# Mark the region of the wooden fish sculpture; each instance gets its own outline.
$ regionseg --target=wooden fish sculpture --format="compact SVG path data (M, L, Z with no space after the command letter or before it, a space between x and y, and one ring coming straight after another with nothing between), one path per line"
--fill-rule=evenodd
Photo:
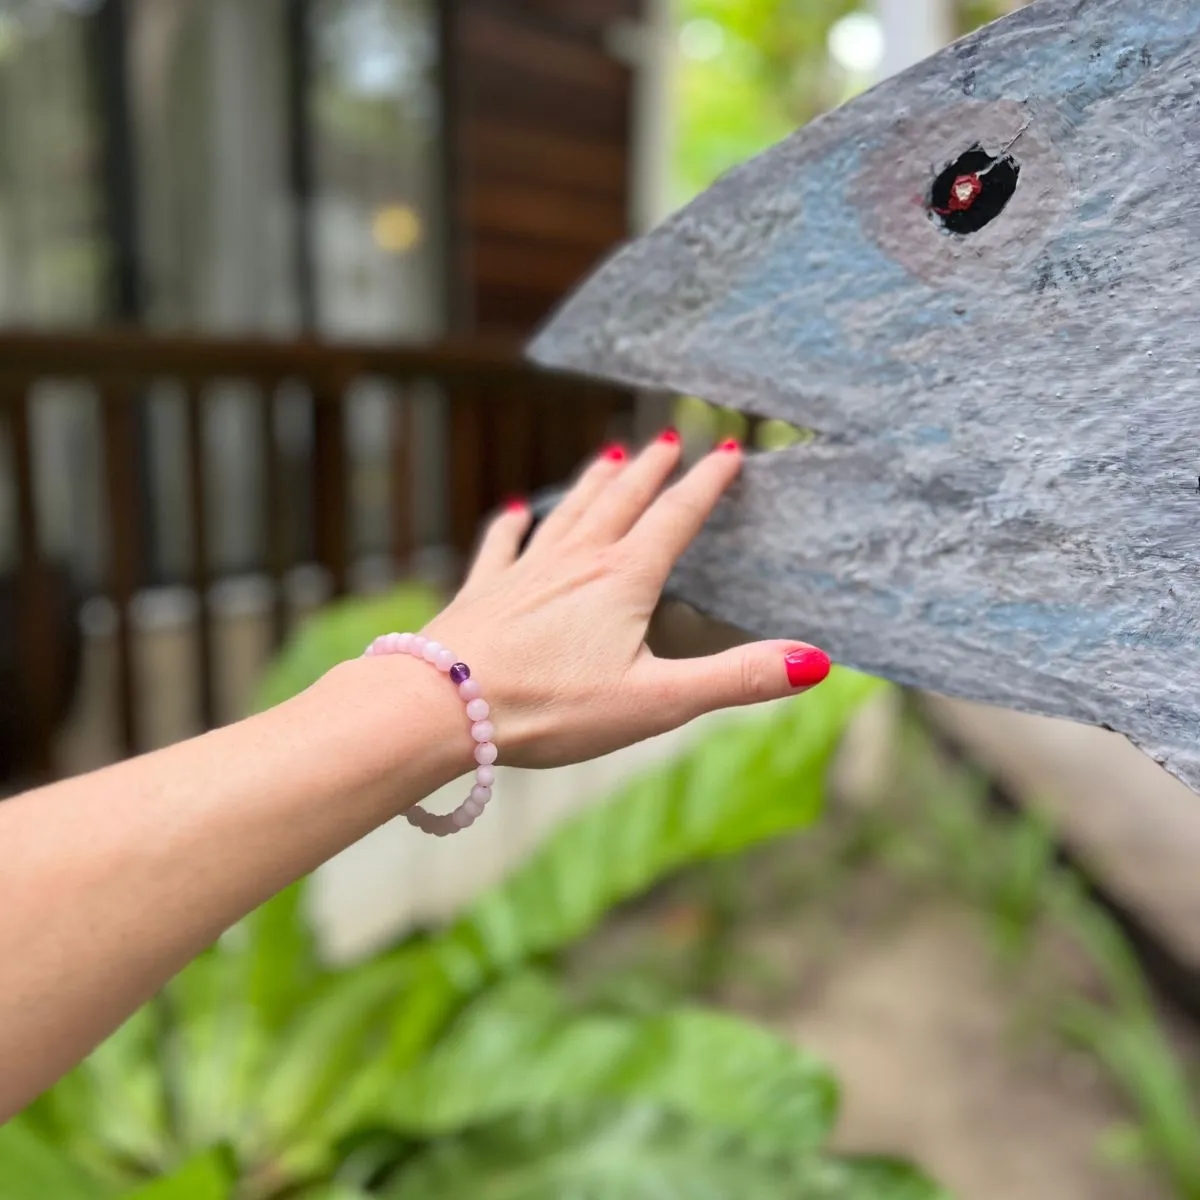
M1200 792L1200 9L1196 0L1038 0L872 89L730 173L647 236L622 249L573 296L531 344L531 357L547 366L696 397L815 429L812 442L748 459L742 479L679 566L668 591L704 613L755 635L815 641L843 663L906 685L1116 729Z

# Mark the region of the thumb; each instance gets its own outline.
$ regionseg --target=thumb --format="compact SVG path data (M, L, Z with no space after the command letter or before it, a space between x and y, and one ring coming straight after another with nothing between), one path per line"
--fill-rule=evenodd
M812 645L790 641L773 640L749 643L711 656L675 660L651 659L656 693L666 699L668 707L678 716L680 724L715 710L779 699L811 689L827 677L831 667L829 656Z

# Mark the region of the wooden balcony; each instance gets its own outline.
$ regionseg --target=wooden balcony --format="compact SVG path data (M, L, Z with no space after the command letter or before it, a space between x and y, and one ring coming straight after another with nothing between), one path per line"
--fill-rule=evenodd
M110 696L96 698L96 680L89 684L94 704L110 706L115 756L147 749L148 676L137 665L135 602L151 585L185 589L195 602L184 632L192 668L173 677L172 686L186 687L198 728L210 727L223 717L214 592L225 581L214 559L211 511L223 464L204 449L207 410L222 389L235 386L256 412L256 435L238 449L256 473L256 505L236 518L259 531L260 559L250 566L266 587L268 645L277 646L297 616L285 583L300 568L320 576L324 596L350 591L360 547L352 512L356 465L346 416L364 386L387 407L387 446L374 447L386 497L386 545L374 547L393 577L405 577L423 552L449 549L451 562L462 562L486 513L506 494L526 494L563 479L606 438L627 433L633 403L629 394L541 371L523 362L514 345L461 339L411 346L155 337L126 331L73 336L0 334L0 488L8 488L16 559L0 580L0 781L10 786L70 770L56 753L56 736L77 694L81 655L78 609L82 601L105 603L110 616ZM44 502L75 481L41 476L36 408L57 391L95 434L101 535L95 578L82 580L46 546ZM146 549L147 511L158 503L145 468L144 411L151 395L167 395L180 411L170 457L182 470L188 567L174 578L154 578ZM278 409L301 397L309 450L299 461L281 444ZM434 426L413 419L419 405L436 416Z

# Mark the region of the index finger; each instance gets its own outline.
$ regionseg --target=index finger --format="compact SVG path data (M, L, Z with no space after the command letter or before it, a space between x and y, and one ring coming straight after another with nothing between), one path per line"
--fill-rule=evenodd
M739 473L743 460L740 443L731 438L722 443L693 466L680 480L664 490L637 521L623 540L632 553L653 567L656 583L660 586L665 583L675 563L699 533L724 493Z

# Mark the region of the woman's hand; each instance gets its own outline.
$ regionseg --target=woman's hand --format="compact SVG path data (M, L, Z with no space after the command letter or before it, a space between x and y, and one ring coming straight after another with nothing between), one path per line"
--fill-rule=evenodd
M792 641L756 642L705 658L676 660L657 659L645 645L646 629L674 563L697 534L741 467L742 454L737 442L725 442L663 491L682 453L678 436L669 430L631 460L619 446L608 449L592 462L519 554L532 519L528 507L516 503L493 520L460 593L423 632L468 662L489 703L502 765L548 767L589 759L676 727L711 710L779 698L819 683L829 671L829 658L818 649Z

